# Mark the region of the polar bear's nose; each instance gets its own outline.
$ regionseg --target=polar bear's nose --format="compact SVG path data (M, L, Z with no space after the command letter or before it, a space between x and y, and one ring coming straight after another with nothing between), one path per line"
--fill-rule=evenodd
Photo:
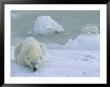
M38 68L34 68L34 71L38 70L36 69Z

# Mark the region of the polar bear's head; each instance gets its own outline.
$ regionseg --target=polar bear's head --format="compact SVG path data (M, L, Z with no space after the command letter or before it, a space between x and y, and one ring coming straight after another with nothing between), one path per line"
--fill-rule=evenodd
M28 65L32 70L36 71L39 66L40 66L42 62L43 56L40 50L36 49L32 47L30 48L29 48L27 53L25 57L25 61L26 65Z

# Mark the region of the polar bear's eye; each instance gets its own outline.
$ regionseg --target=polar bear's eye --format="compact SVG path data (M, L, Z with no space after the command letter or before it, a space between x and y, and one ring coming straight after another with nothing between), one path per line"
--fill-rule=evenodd
M42 57L39 58L42 59Z
M29 57L26 58L29 59Z

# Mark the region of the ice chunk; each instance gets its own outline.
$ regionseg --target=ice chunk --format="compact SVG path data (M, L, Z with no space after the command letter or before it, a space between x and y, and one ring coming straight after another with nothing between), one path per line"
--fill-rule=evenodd
M93 25L88 25L82 29L81 32L82 34L91 35L91 34L95 35L99 34L98 27Z
M41 16L36 19L33 31L34 34L39 34L46 35L54 32L59 33L64 32L63 26L61 25L60 25L49 16Z

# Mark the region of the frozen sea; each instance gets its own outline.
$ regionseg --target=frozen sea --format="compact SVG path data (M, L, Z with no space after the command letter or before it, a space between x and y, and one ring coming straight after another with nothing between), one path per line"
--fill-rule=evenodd
M15 59L13 55L16 43L17 43L21 40L30 36L32 36L36 38L38 40L42 42L46 45L47 49L46 50L45 61L41 67L35 72L34 72L29 69L25 67L22 67L16 64L15 62L11 61L11 76L16 77L24 77L49 77L93 77L100 76L100 26L100 12L98 11L14 11L14 9L11 13L11 59ZM33 34L35 35L29 35L28 32L32 30L34 28L34 24L36 20L37 16L38 18L40 16L49 16L55 20L58 23L63 26L64 30L64 32L60 34L54 33L55 34L43 35L39 35ZM99 34L95 35L87 35L81 34L81 29L82 29L87 26L96 26L99 30Z

